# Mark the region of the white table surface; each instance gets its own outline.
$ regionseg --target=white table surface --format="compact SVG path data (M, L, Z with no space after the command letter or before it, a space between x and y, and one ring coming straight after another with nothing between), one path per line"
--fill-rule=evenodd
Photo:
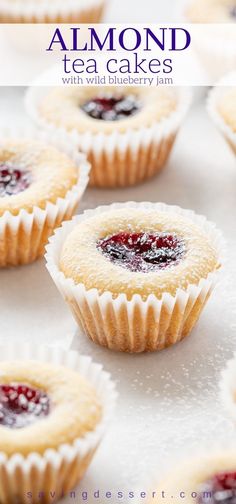
M138 200L163 201L189 208L204 214L221 228L228 242L229 260L220 284L213 294L196 328L188 339L176 346L160 353L133 356L116 354L96 346L77 333L74 321L47 272L43 260L29 266L0 272L0 328L2 340L26 340L56 344L68 347L73 336L73 347L101 362L116 381L120 396L114 421L89 470L80 487L88 490L133 489L140 484L146 488L154 472L158 480L164 470L173 460L195 449L204 448L206 443L229 442L233 439L234 429L222 410L218 397L218 382L220 371L236 348L235 336L236 328L236 296L234 288L236 277L235 246L235 208L236 162L233 154L207 117L203 103L196 101L178 137L170 159L164 171L156 178L140 186L129 189L109 191L87 190L81 209L115 201ZM21 126L26 122L23 109L21 89L3 88L0 92L0 127L15 124ZM116 503L115 497L109 502Z

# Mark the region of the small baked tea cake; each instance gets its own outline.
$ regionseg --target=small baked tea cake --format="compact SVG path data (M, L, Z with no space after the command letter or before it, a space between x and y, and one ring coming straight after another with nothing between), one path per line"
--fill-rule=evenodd
M208 108L211 116L216 125L220 131L224 136L232 148L235 154L236 152L236 87L229 86L217 86L210 92L208 104Z
M68 0L64 2L61 0L50 0L50 4L47 0L0 0L0 23L99 23L103 15L106 2L106 0Z
M84 475L105 432L112 415L116 397L115 389L109 374L103 371L101 365L93 363L89 357L78 355L76 352L50 347L21 344L6 344L0 346L0 440L1 444L0 461L0 500L2 504L17 502L22 503L29 500L34 504L41 500L46 504L57 501L74 489Z
M0 141L0 266L24 264L31 262L42 255L46 244L55 227L59 226L64 219L70 219L77 207L80 198L86 186L88 177L88 168L83 158L74 158L55 147L39 140L19 139L15 138Z
M54 236L47 250L48 268L53 277L70 306L77 320L92 340L116 350L136 352L147 350L160 350L178 341L187 336L197 321L201 311L212 289L212 276L221 266L219 255L217 234L199 219L193 217L190 212L185 212L168 206L155 204L129 204L101 208L87 213L71 222ZM55 253L59 259L55 264Z
M236 87L227 90L222 94L222 98L223 99L219 100L218 109L219 112L227 126L231 128L232 132L236 134Z
M48 448L57 449L60 445L73 443L76 439L81 438L94 429L101 419L102 411L95 390L76 372L61 366L31 361L0 362L0 437L1 449L8 457L18 453L25 456L33 452L43 454Z
M132 185L151 177L163 167L170 153L177 132L181 124L189 103L189 96L187 91L163 86L159 88L125 87L75 87L67 87L55 88L37 98L37 89L30 90L27 101L30 114L43 127L49 126L72 133L77 142L79 149L85 152L92 165L91 177L90 181L93 186L111 187Z
M236 422L236 353L233 358L227 362L227 364L225 368L222 372L220 383L220 387L221 397L222 403L226 411L229 415L235 426Z
M163 481L159 482L159 486L165 493L167 502L173 502L173 504L179 504L184 501L187 504L191 504L194 502L197 504L234 504L236 493L236 456L234 450L227 450L219 452L215 452L191 459L181 464L175 469L171 471ZM156 503L157 499L153 498L149 503L153 502Z
M235 69L236 65L236 0L184 0L183 18L186 23L199 23L195 30L192 47L197 53L198 58L203 65L205 72L208 77L208 84L211 85L224 76ZM202 26L207 23L209 26Z
M236 0L191 0L188 4L186 8L186 15L190 23L232 23L236 22Z

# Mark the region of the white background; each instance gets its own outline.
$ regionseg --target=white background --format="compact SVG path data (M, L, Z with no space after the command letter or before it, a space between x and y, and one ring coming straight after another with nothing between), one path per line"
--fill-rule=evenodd
M164 201L171 204L177 204L204 214L221 228L228 242L229 258L219 286L213 294L197 327L188 339L176 346L160 353L133 356L116 354L89 343L84 335L78 334L70 312L62 300L46 270L43 260L29 266L0 272L0 330L2 339L30 340L39 343L59 344L68 348L73 337L73 347L103 363L116 381L120 396L113 424L80 487L89 490L132 490L138 487L147 490L154 478L159 481L163 473L175 460L215 445L235 442L235 431L223 410L218 395L218 383L221 370L236 348L235 334L236 326L236 296L234 288L236 277L235 249L236 245L235 208L236 164L234 156L207 116L205 109L205 89L198 95L179 135L170 159L162 173L154 179L136 188L110 191L88 190L82 203L82 209L116 201L137 200ZM108 19L115 21L150 21L155 18L169 21L174 1L121 1L115 0ZM23 89L3 88L0 92L0 127L13 126L23 127L27 121L23 107ZM99 504L116 503L115 497L107 501L103 498L96 500ZM168 19L163 17L165 12L169 14ZM137 498L131 502L137 503L141 501ZM92 504L94 500L90 498L88 502Z
M106 22L127 23L129 22L134 23L150 23L154 22L169 23L181 18L180 7L183 3L183 0L115 0L111 0L108 6L107 12L105 20Z

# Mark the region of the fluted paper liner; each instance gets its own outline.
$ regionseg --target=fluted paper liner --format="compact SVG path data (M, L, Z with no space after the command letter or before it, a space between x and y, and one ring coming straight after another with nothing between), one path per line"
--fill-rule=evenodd
M212 89L209 94L207 102L207 106L208 112L211 118L219 130L223 135L233 150L236 155L236 134L233 130L225 121L223 117L218 110L218 106L219 102L230 87L235 87L236 89L236 72L229 74L219 81L219 85ZM235 85L231 86L234 81Z
M99 294L97 289L86 290L84 284L75 284L73 280L64 276L59 267L61 250L66 238L77 223L97 213L101 213L109 207L98 207L97 209L86 211L83 215L77 216L71 221L63 224L50 239L46 254L47 268L54 281L65 300L69 305L77 322L82 329L94 342L116 351L133 352L153 351L162 349L178 342L188 335L196 323L205 304L211 293L216 281L217 275L216 271L209 274L206 278L202 278L198 285L189 285L186 290L178 289L175 296L165 293L160 300L155 295L151 295L144 301L140 295L134 295L131 300L127 300L126 294L120 294L115 299L110 291ZM218 253L220 262L220 256L225 246L220 232L216 230L215 225L207 221L205 217L197 215L193 212L176 206L169 206L162 203L135 203L129 202L125 204L113 204L109 208L128 208L152 208L158 211L174 212L189 218L204 230Z
M222 372L220 383L220 394L222 402L226 411L234 422L236 424L236 351L233 358L227 362L226 368Z
M18 345L0 345L0 367L1 361L14 360L35 360L65 366L81 374L95 389L103 411L102 418L94 430L86 434L83 438L75 439L73 444L64 444L55 449L49 449L42 455L35 452L23 457L19 452L8 458L5 454L0 452L0 502L6 504L16 501L22 503L29 502L26 492L32 492L33 496L30 502L37 502L39 492L45 492L44 503L56 502L60 497L73 489L82 478L111 420L116 398L115 384L111 381L109 374L105 372L100 364L93 363L90 357L82 356L74 351L65 351L56 347L37 346L30 344ZM55 493L55 498L51 499L50 492Z
M165 164L170 153L176 136L187 112L191 101L191 92L185 88L176 88L177 107L169 116L149 127L141 127L137 130L129 129L124 133L119 133L115 132L109 135L101 133L93 134L88 131L83 134L79 134L75 129L70 133L79 150L83 151L86 155L92 166L90 177L90 185L98 187L119 187L130 186L141 182L153 176L161 170ZM28 89L26 96L26 107L30 116L38 126L48 131L63 130L50 123L40 115L39 109L39 105L43 97L47 91L47 88L41 88L34 86Z
M78 167L78 179L76 183L67 193L64 198L58 198L56 203L47 202L44 210L36 206L31 213L22 208L18 215L14 215L9 211L4 212L0 219L0 267L11 266L30 263L43 255L49 238L55 229L65 220L69 220L75 212L80 201L87 186L90 167L84 156L76 150L70 143L67 136L59 134L46 135L44 132L40 133L25 129L27 130L12 130L4 131L1 135L1 140L12 138L27 138L42 141L49 145L53 145L73 159Z
M75 22L78 23L97 23L101 21L106 1L107 0L53 0L49 2L48 0L33 0L29 1L17 0L12 1L6 0L0 0L0 23L69 23Z

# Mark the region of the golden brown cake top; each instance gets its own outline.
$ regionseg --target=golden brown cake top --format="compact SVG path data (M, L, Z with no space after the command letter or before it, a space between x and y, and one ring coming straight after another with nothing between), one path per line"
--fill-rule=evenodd
M176 92L170 88L162 88L114 87L77 87L62 87L55 88L45 95L38 107L38 111L40 116L49 123L57 127L61 127L69 131L75 130L80 133L91 133L95 134L99 133L110 134L114 132L124 133L128 130L137 130L141 128L148 128L168 117L175 111L177 103ZM95 118L95 114L90 113L95 102L97 118L102 105L106 112L103 119ZM119 102L112 108L111 100ZM114 120L114 110L117 112ZM104 104L104 97L107 103Z
M184 501L187 504L197 501L201 504L208 502L227 502L227 498L230 494L230 484L235 485L236 477L236 456L234 450L225 449L225 451L215 452L209 455L207 453L178 464L176 468L171 470L169 474L163 480L158 482L159 487L164 491L166 496L173 496L170 501L174 504L179 504ZM221 500L217 499L217 495L221 496ZM225 491L225 500L222 496ZM195 492L195 498L191 497ZM235 492L235 486L232 487Z
M102 416L102 409L95 390L80 374L66 367L35 361L16 361L0 362L0 437L1 451L10 456L16 453L26 455L32 452L43 454L46 449L53 448L57 449L62 444L72 443L78 438L82 438L89 432L95 429Z
M178 288L186 290L190 284L197 284L220 266L217 252L204 231L189 219L178 214L150 209L120 208L122 209L109 209L103 212L86 218L77 224L67 237L61 251L60 260L60 268L66 278L72 278L76 284L82 283L87 290L95 288L101 293L108 291L115 297L124 292L129 300L135 294L140 294L144 300L152 293L160 299L164 293L175 295Z

